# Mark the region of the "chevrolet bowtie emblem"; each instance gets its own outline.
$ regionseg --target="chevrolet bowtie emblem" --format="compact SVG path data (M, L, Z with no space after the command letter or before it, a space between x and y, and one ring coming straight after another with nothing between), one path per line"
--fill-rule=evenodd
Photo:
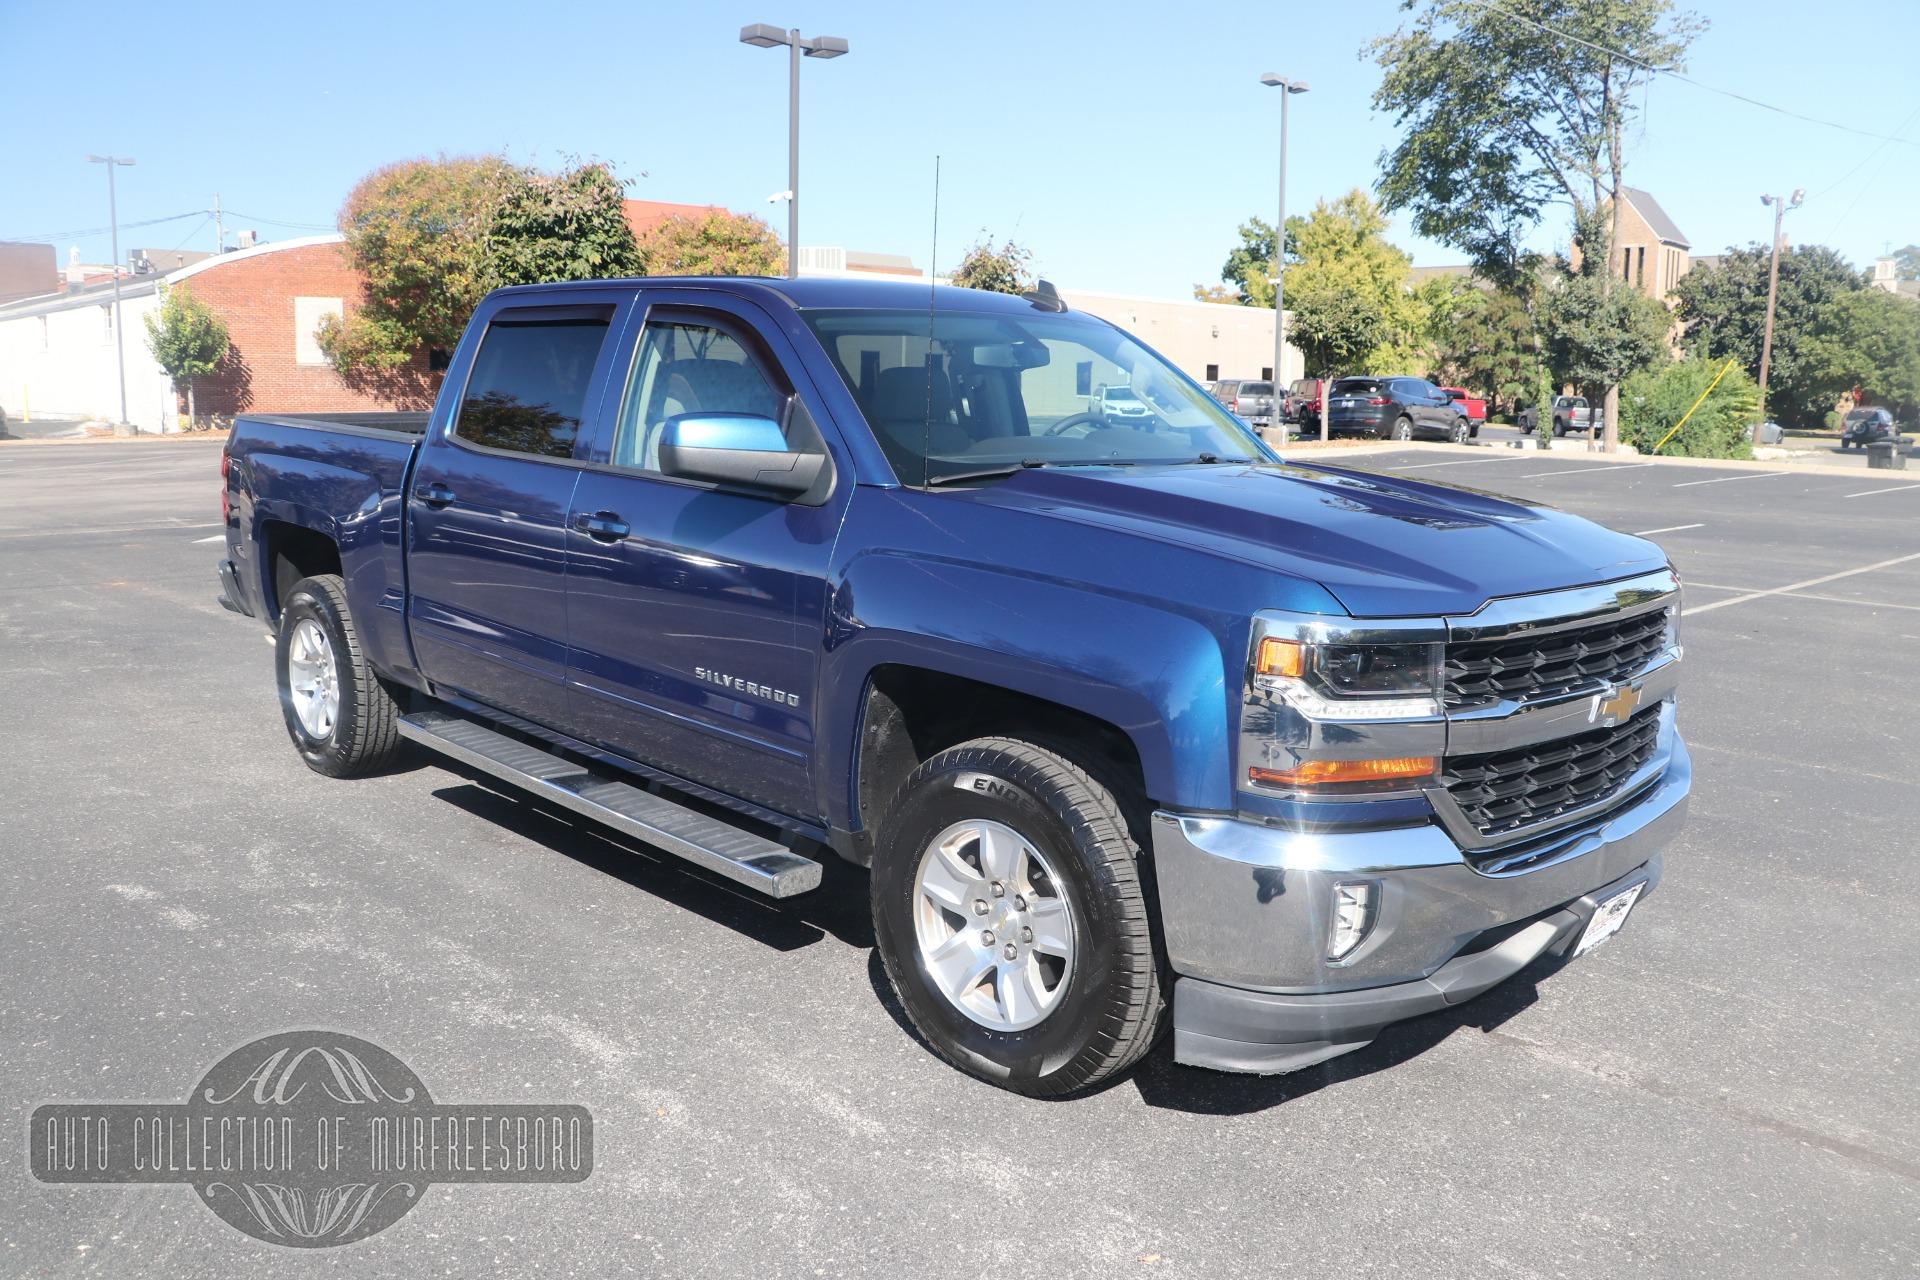
M1624 722L1640 704L1641 690L1634 686L1620 686L1609 694L1595 694L1593 707L1590 713L1590 722L1605 719L1617 722Z

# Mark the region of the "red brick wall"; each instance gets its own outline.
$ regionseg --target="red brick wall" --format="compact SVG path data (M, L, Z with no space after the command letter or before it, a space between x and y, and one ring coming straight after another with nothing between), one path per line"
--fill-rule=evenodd
M347 264L341 244L323 244L272 251L208 266L177 285L213 308L227 324L232 348L225 369L196 383L196 397L199 414L343 412L428 408L439 376L427 373L424 364L372 382L357 379L351 384L327 364L299 364L296 358L295 297L342 298L350 315L362 293L361 277Z

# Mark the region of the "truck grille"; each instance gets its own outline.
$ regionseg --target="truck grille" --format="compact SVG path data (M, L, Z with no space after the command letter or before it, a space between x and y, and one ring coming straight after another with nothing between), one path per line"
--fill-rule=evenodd
M1537 635L1491 640L1458 642L1448 645L1444 671L1444 706L1451 711L1507 700L1523 701L1552 696L1595 685L1618 683L1641 670L1662 648L1668 616L1666 607L1583 627Z
M1660 727L1660 706L1644 709L1623 724L1525 748L1447 759L1440 780L1473 827L1484 836L1498 836L1531 827L1615 795L1654 754Z

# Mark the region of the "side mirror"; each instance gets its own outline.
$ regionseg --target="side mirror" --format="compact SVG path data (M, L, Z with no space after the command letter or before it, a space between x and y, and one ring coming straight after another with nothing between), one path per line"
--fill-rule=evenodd
M811 490L826 464L825 453L792 451L777 421L756 415L727 413L691 413L671 418L664 424L658 450L660 470L668 476L759 490L784 497L797 497Z

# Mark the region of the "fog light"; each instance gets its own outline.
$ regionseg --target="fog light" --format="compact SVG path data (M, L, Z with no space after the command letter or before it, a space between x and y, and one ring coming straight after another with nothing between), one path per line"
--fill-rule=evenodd
M1377 900L1377 883L1368 881L1336 884L1332 891L1332 922L1327 953L1329 961L1340 961L1353 952L1368 935L1375 921Z

